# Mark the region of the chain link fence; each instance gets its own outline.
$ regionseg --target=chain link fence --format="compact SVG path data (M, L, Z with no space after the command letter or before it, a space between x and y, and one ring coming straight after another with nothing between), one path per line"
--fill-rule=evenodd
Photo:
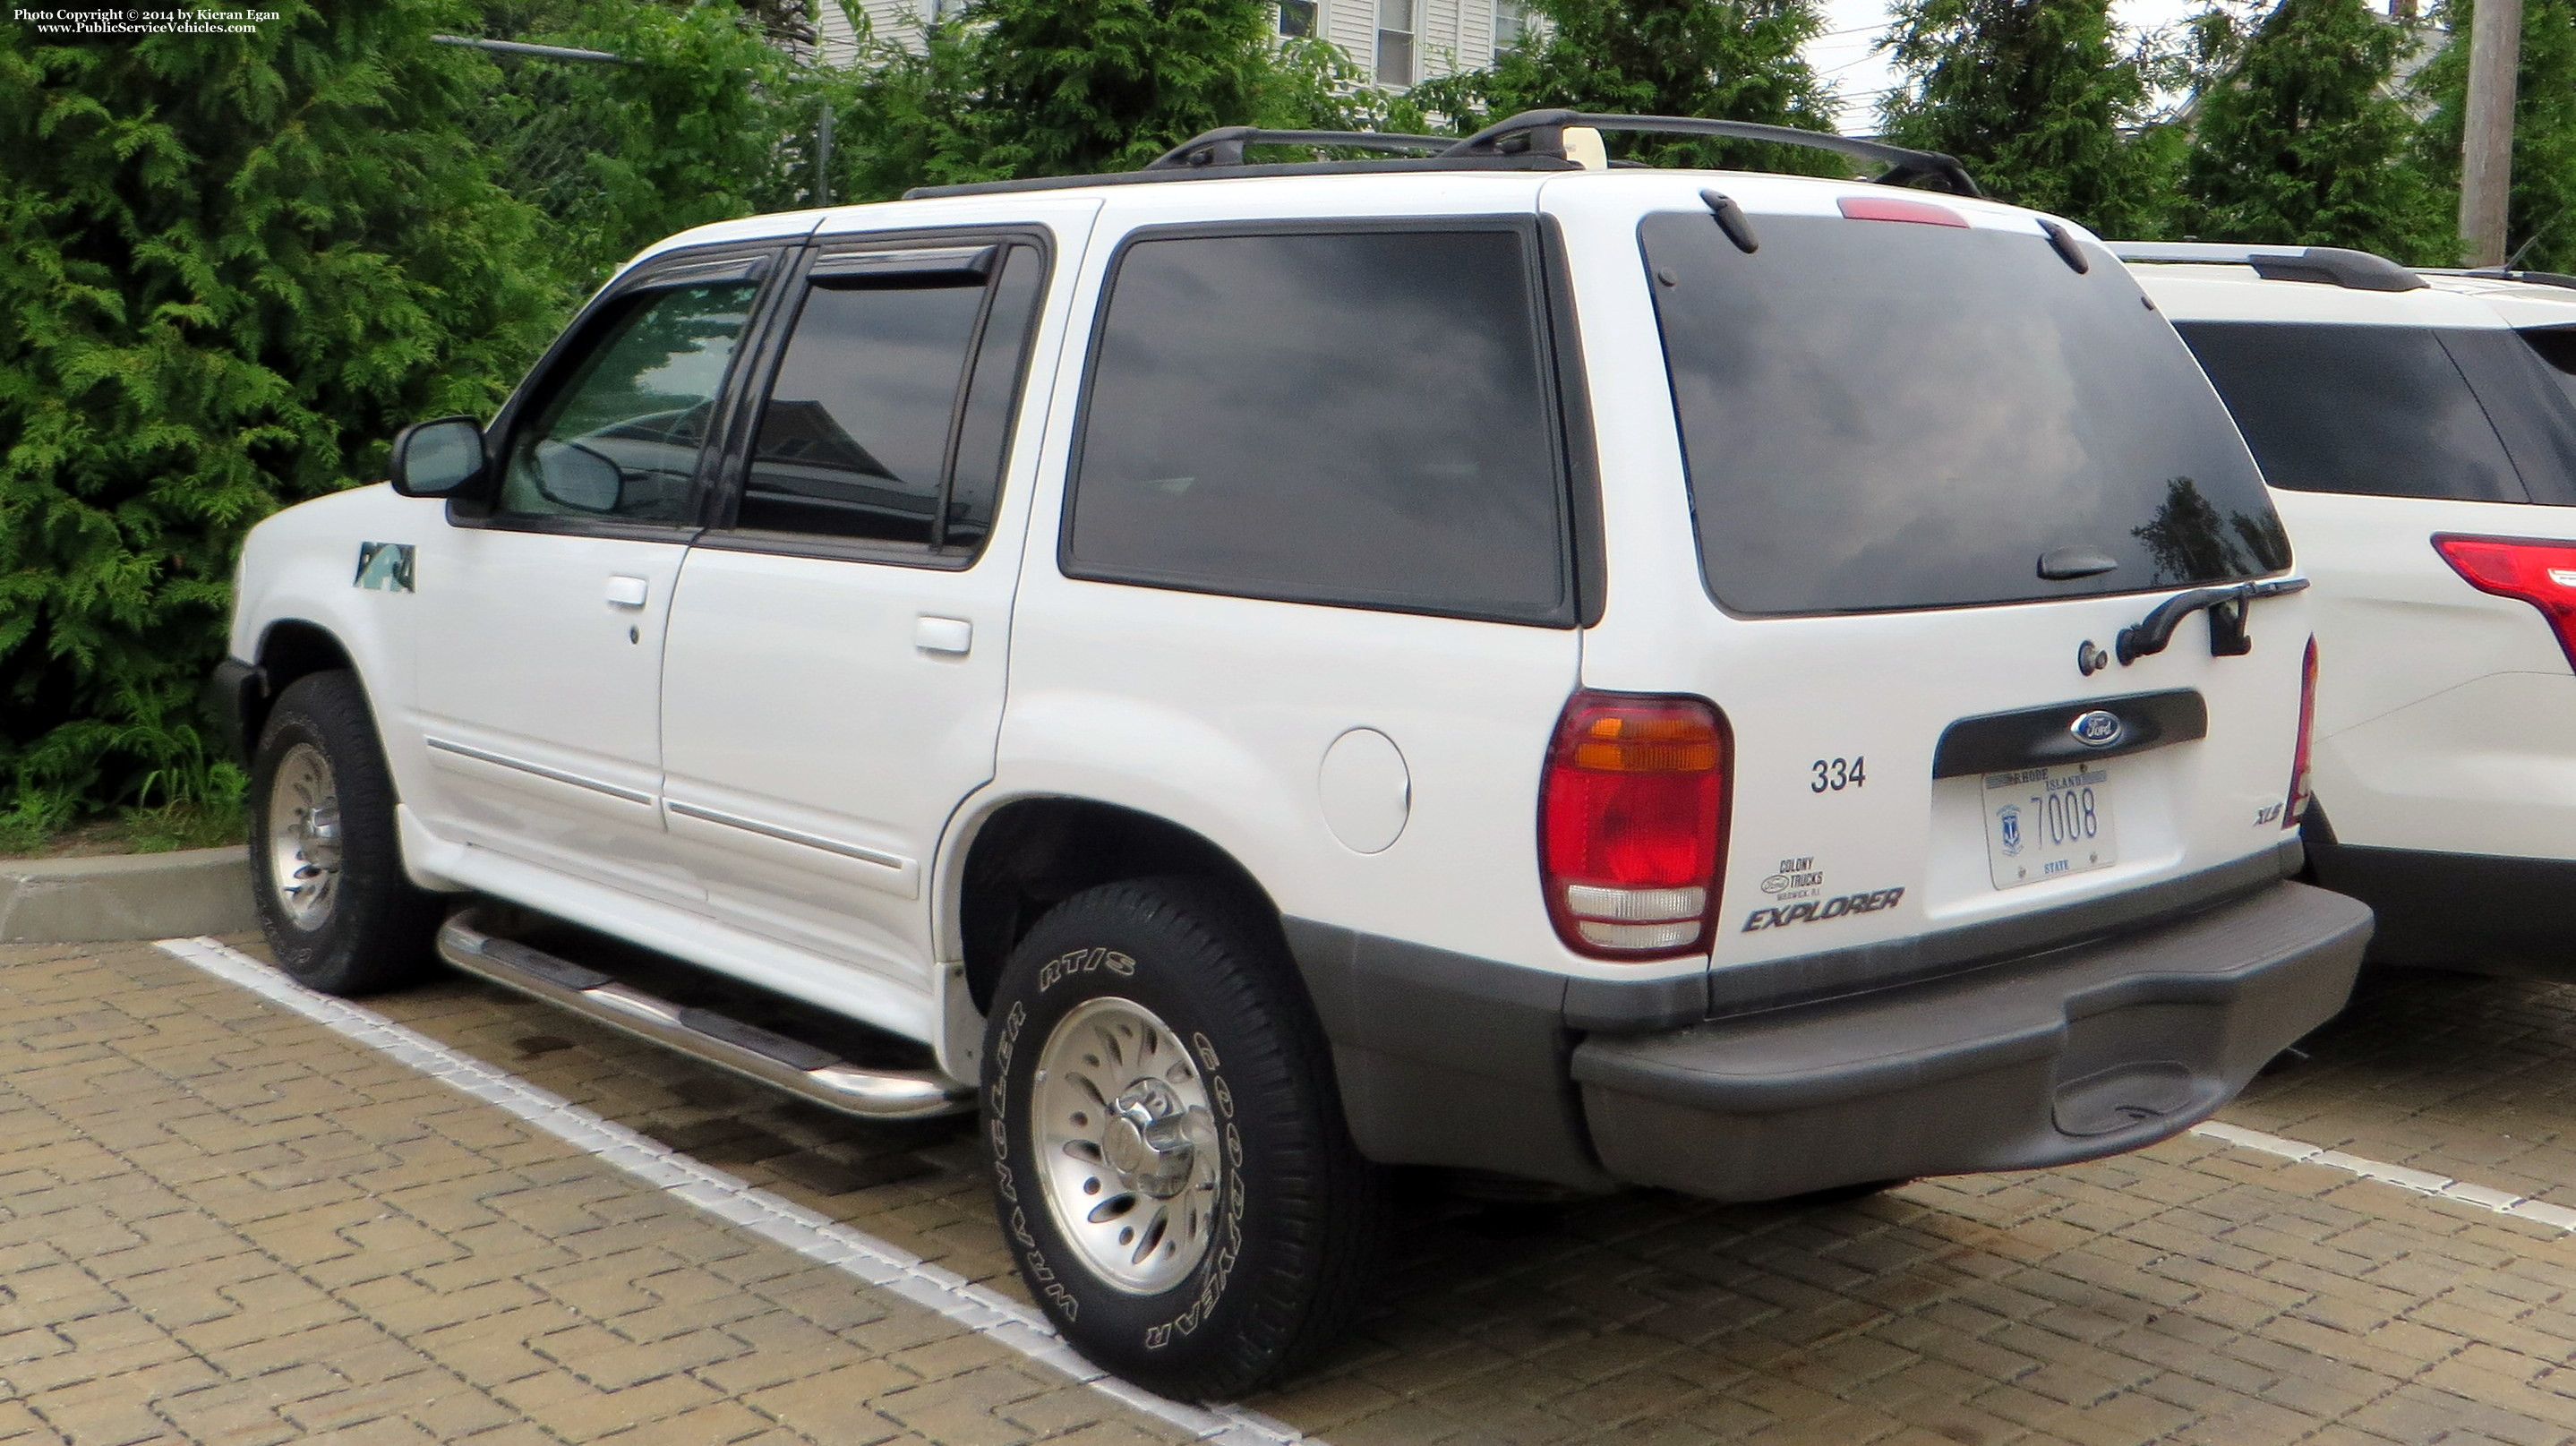
M494 61L503 82L464 122L470 140L494 161L494 179L572 236L597 236L615 227L604 172L626 158L624 148L649 129L632 108L642 103L618 97L601 72L642 62L611 52L490 39L439 36L439 43L476 49ZM784 184L770 200L780 207L828 203L826 176L832 144L832 117L827 107L819 106L800 124L790 124L769 147L769 171Z

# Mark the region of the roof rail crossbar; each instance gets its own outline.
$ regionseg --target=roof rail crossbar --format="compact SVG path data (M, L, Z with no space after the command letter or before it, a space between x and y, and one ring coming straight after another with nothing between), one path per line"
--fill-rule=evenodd
M2413 271L2374 253L2335 247L2270 246L2229 243L2192 243L2106 242L2108 249L2123 262L2246 265L2265 279L2320 283L2358 290L2399 292L2425 288L2428 284Z
M1923 178L1937 181L1954 194L1973 197L1984 195L1961 163L1949 155L1906 148L1879 141L1771 124L1692 117L1584 113L1559 108L1526 111L1501 120L1454 144L1444 154L1455 157L1523 153L1564 154L1562 133L1566 127L1588 127L1595 130L1720 137L1759 141L1831 151L1888 166L1875 182L1902 186Z
M1233 126L1208 130L1162 154L1141 168L1146 171L1246 165L1245 147L1255 144L1280 144L1337 147L1398 154L1445 151L1456 143L1454 138L1390 133L1313 130L1276 130L1247 126Z
M2498 267L2477 268L2414 268L2419 275L2436 275L2480 279L2502 280L2562 288L2576 289L2576 274L2523 270Z

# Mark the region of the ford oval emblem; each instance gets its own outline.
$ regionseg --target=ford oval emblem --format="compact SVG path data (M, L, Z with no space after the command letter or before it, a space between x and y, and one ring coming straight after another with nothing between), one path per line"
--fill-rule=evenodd
M2072 721L2068 729L2078 741L2092 748L2110 747L2120 741L2125 731L2121 719L2111 711L2097 709L2084 713Z

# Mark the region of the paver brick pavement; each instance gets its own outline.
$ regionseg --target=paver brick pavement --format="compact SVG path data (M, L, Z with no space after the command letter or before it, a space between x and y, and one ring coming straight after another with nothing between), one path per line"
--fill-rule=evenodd
M110 1446L147 1442L478 1442L763 1443L1175 1441L1179 1433L931 1314L722 1224L476 1101L304 1021L285 1016L145 945L0 949L0 1439Z
M710 1221L495 1111L142 949L0 953L0 1150L0 1369L35 1440L64 1436L48 1410L154 1425L166 1439L354 1439L380 1427L435 1440L750 1439L1122 1442L1171 1434L941 1321ZM1653 1192L1562 1204L1477 1202L1412 1181L1380 1305L1320 1367L1250 1404L1334 1442L1886 1442L1963 1446L2576 1441L2576 1236L2189 1136L2130 1156L2054 1171L1919 1183L1847 1205L1722 1207ZM837 1118L472 981L450 978L369 1007L753 1183L1016 1296L965 1124L875 1126ZM2315 1144L2576 1205L2576 989L2528 981L2409 974L2371 982L2357 1007L2222 1117Z

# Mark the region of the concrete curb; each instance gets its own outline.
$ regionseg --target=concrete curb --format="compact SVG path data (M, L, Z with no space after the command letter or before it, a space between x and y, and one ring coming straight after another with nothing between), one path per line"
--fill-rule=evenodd
M257 929L247 848L234 847L157 853L50 859L0 860L0 943L93 942L234 933Z

